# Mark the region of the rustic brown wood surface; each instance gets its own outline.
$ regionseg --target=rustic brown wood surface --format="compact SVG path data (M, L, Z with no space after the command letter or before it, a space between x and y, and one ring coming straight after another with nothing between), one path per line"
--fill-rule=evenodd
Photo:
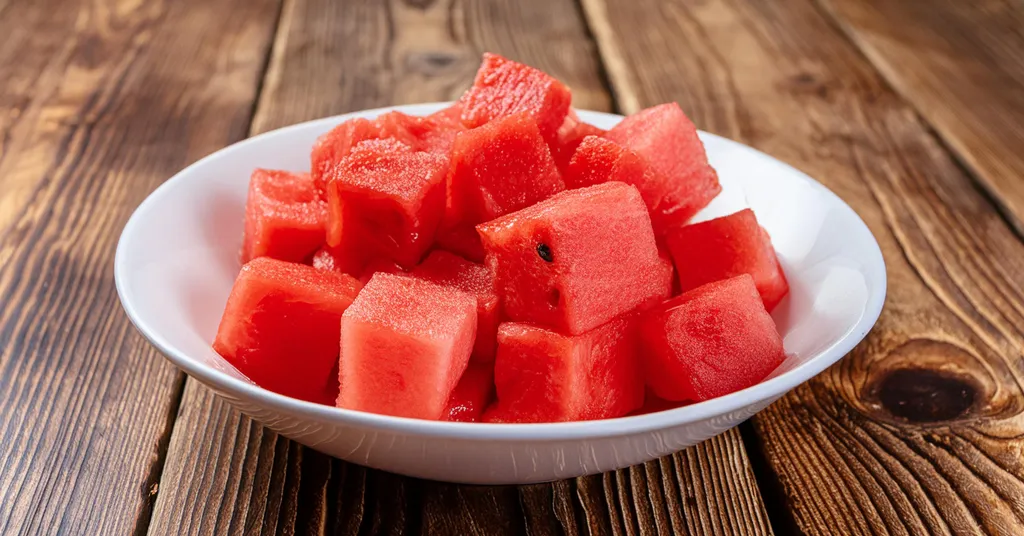
M274 2L241 0L210 3L178 0L138 2L0 2L0 248L0 534L124 534L146 527L183 377L147 344L121 312L111 275L113 254L118 234L133 209L166 177L208 152L244 137L277 13ZM231 16L233 31L225 33L216 21Z
M633 108L677 99L700 126L752 145L801 168L831 188L856 209L878 238L888 265L889 297L882 318L866 342L840 363L754 418L759 445L787 500L771 504L770 513L789 517L775 524L814 534L931 533L1024 534L1024 415L1021 288L1024 284L1024 247L997 212L912 111L812 1L748 2L729 0L669 4L655 0L583 0L616 94ZM763 488L767 497L778 490Z
M1018 0L987 0L980 2L961 2L950 0L931 2L876 0L819 0L880 72L927 120L1001 205L1019 231L1024 232L1024 133L1024 4Z
M524 487L465 487L419 481L353 466L292 444L244 418L201 386L189 380L171 440L162 482L182 483L162 486L150 528L152 533L213 533L336 532L358 534L420 532L435 534L568 533L641 534L766 534L768 521L739 434L735 431L669 459L610 475L592 477L572 482ZM566 81L573 89L576 106L607 111L612 106L599 71L596 52L572 1L427 3L330 2L326 0L290 0L285 3L263 91L254 120L253 133L312 118L395 103L451 100L470 84L483 50L495 51L538 66ZM547 45L515 38L528 30L562 52L554 55Z
M1024 116L1024 4L1007 0L964 2L782 0L778 2L621 0L387 1L366 0L66 1L0 0L0 273L0 533L163 534L745 534L1024 533L1024 285L1022 120ZM700 127L755 146L810 173L852 205L877 236L889 267L889 299L877 329L847 359L761 413L747 426L662 460L609 474L529 487L471 487L409 479L331 459L271 433L165 363L121 314L110 272L116 238L132 209L163 180L192 161L243 137L307 119L396 103L450 100L468 84L485 49L531 63L569 82L578 107L629 112L663 101L678 100Z

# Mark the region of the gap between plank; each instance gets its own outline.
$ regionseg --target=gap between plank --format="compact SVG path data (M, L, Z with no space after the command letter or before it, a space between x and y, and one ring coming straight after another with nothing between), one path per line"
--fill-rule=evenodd
M780 480L772 468L765 455L762 442L754 429L752 421L748 419L740 424L738 428L744 447L758 487L772 531L776 534L799 534L800 532L785 492Z
M612 82L612 80L604 61L604 55L601 49L602 45L595 34L591 26L591 21L587 15L587 11L583 5L583 0L576 0L572 3L575 6L578 19L582 22L585 38L593 44L594 50L593 56L596 56L597 72L599 80L609 94L610 100L610 108L609 113L624 115L619 103L620 96Z
M154 507L161 483L171 438L180 413L186 384L190 379L186 373L179 371L177 383L174 390L174 398L167 416L167 425L158 442L156 458L151 465L150 471L144 482L144 487L141 491L145 496L144 510L139 514L133 534L137 536L148 534ZM282 0L278 5L278 10L274 19L273 38L267 47L259 73L254 97L250 109L246 131L248 137L252 135L252 126L261 101L271 57L277 44L285 4L293 0Z

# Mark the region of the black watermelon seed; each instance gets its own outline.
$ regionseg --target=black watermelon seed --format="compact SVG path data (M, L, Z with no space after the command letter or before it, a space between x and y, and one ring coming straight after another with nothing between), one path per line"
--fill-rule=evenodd
M549 246L542 243L537 245L537 252L540 257L546 262L553 262L553 257L552 252Z

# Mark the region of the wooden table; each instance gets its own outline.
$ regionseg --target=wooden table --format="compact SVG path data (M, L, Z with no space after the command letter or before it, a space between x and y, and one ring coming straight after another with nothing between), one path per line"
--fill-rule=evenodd
M0 474L0 534L251 534L255 533L664 535L669 534L1024 534L1024 4L1019 0L677 0L370 1L366 0L0 0ZM701 128L750 144L815 176L854 207L877 237L889 266L889 301L875 330L851 355L741 427L676 455L626 470L551 484L517 487L465 487L403 478L334 460L275 435L234 411L169 364L135 332L118 305L111 272L116 237L133 209L163 180L200 157L252 134L312 118L390 104L453 99L469 84L482 51L494 51L539 67L571 84L577 107L628 113L659 102L677 100Z

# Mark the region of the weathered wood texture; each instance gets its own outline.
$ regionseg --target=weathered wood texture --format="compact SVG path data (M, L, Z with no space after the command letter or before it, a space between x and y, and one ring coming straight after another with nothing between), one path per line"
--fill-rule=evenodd
M146 526L183 376L165 361L136 333L119 307L111 272L116 239L129 214L154 187L190 162L245 135L277 12L273 1L131 1L63 2L42 0L0 3L0 238L0 534L78 533L83 534L126 534Z
M614 89L630 111L654 103L676 99L702 128L748 143L807 171L853 205L877 237L888 265L889 294L885 311L873 333L848 357L755 418L754 424L769 470L777 478L796 527L810 534L947 533L1024 534L1024 425L1022 383L1024 247L990 204L914 113L811 0L667 2L652 0L583 0Z
M467 487L409 479L348 464L297 446L239 415L202 386L190 381L186 387L181 413L173 433L151 527L154 534L330 533L345 534L621 534L769 534L766 514L738 432L734 431L672 457L616 473L551 484L521 487ZM271 61L253 127L256 132L315 117L395 103L454 99L471 81L482 51L495 51L546 69L572 86L577 107L605 110L612 106L600 76L596 55L575 5L568 0L433 3L306 0L289 0L285 5Z
M439 534L492 536L500 534L635 535L745 535L770 534L767 517L738 434L730 433L661 460L613 473L548 484L516 487L463 486L411 479L342 462L310 450L273 433L237 413L197 382L189 382L161 483L150 534Z
M926 2L877 0L818 0L886 78L934 127L938 133L1001 205L1019 231L1024 233L1024 75L1024 3L1017 0L989 0L966 2L951 0Z

